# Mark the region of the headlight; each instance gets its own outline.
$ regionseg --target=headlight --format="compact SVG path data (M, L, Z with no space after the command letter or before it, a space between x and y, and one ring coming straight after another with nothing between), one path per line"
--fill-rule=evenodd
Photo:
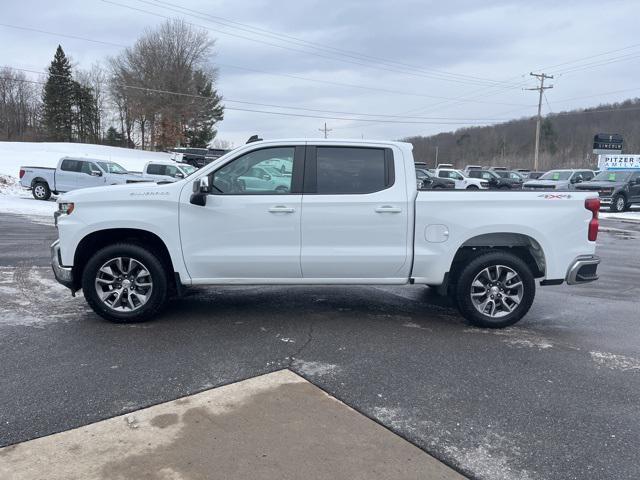
M58 211L62 214L67 214L67 215L72 213L74 209L74 203L68 202L70 203L59 203L58 206Z

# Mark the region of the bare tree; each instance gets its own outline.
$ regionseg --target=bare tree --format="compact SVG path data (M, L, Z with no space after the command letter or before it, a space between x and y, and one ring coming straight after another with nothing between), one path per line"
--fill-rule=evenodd
M15 71L7 67L2 67L0 71L0 139L4 140L23 141L40 139L39 120L41 106L40 89L35 83L29 81L23 73Z
M168 20L156 30L149 30L130 48L125 49L118 57L110 59L112 92L117 88L121 99L125 100L128 111L134 120L139 131L142 148L163 149L182 144L189 138L188 134L196 125L204 129L209 129L204 136L209 135L207 142L216 134L213 126L223 115L221 100L214 88L216 72L211 63L214 43L205 30L198 30L181 20ZM212 121L202 121L203 116Z

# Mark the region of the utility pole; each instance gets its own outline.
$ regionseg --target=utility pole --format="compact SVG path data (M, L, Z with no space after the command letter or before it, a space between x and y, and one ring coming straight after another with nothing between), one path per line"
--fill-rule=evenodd
M324 133L324 137L325 139L328 138L328 132L332 131L332 129L327 128L327 125L325 121L324 126L324 128L317 129L319 130L319 131Z
M439 146L435 146L435 168L437 168L438 164L438 160Z
M542 73L538 74L531 72L530 75L537 78L540 82L540 86L535 88L529 88L525 90L534 90L539 91L539 98L537 119L536 130L534 160L533 170L538 171L539 147L540 136L541 122L541 108L543 95L545 90L553 88L554 85L544 86L545 79L553 79L553 76Z

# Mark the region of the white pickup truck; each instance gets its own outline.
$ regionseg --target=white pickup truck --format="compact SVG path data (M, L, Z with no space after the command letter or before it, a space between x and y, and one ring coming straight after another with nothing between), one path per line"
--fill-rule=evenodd
M185 178L197 170L197 168L189 164L172 161L160 160L158 161L151 161L146 163L143 170L142 177L146 180L170 182L174 182Z
M596 193L584 192L461 191L451 190L417 191L411 144L398 142L337 140L283 140L252 142L225 155L183 180L167 184L142 183L80 190L61 196L56 216L59 238L51 247L53 269L59 282L74 291L82 289L87 302L100 316L119 323L146 320L161 311L171 293L181 294L190 285L231 285L424 284L451 296L464 317L479 327L503 327L521 320L533 303L537 282L543 285L574 284L596 280L599 258L595 256L599 203ZM253 169L272 164L275 160L292 164L286 190L265 182L263 189L248 189L242 179Z
M38 200L49 200L52 193L57 194L79 189L97 186L123 184L129 182L142 180L141 176L131 174L117 163L110 161L86 158L62 157L55 168L28 166L20 167L19 176L21 186L31 190L34 198Z

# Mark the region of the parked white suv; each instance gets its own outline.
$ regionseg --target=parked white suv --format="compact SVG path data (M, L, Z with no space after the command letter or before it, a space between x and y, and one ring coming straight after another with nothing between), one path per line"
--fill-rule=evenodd
M594 254L598 225L599 200L596 192L573 192L569 195L550 195L537 192L461 192L442 190L417 191L411 144L401 142L297 139L254 142L234 150L194 173L190 178L167 184L145 183L86 189L62 195L56 215L59 238L52 246L52 264L57 280L74 291L83 289L85 299L99 315L116 322L140 321L156 315L166 303L170 291L179 294L190 285L241 285L427 284L453 297L461 313L475 325L502 328L523 318L533 302L537 282L547 285L583 283L597 279L596 270L599 260ZM253 169L270 165L276 159L292 164L291 175L283 177L286 185L265 183L251 190L243 179Z
M440 168L435 171L436 175L441 178L447 178L455 181L455 189L464 189L468 190L479 189L489 189L489 182L485 180L468 177L460 170L445 168Z

